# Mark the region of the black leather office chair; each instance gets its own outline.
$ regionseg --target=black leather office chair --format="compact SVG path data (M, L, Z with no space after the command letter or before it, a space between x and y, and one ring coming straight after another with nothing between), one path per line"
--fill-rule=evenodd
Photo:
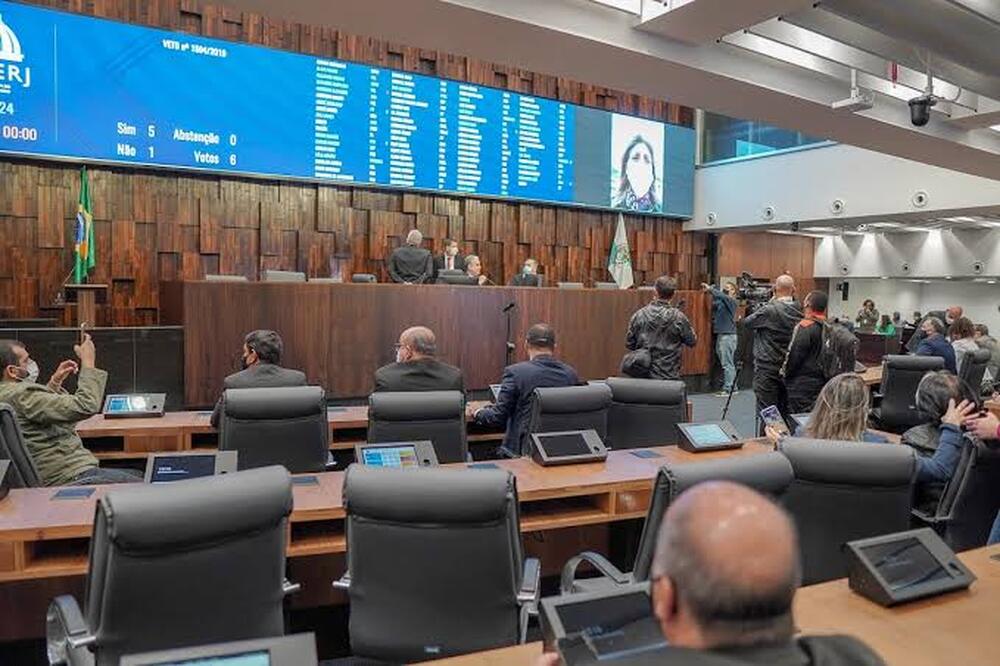
M612 400L611 388L604 382L584 385L561 387L536 388L532 396L532 412L527 433L553 432L594 429L603 440L607 440L608 426L608 413ZM530 446L530 438L526 438L522 446ZM524 456L529 451L520 451Z
M683 381L679 381L615 377L606 379L612 393L612 401L609 412L607 445L615 450L651 446L676 444L680 438L675 424L686 421L686 388Z
M880 394L875 398L880 401L878 406L873 409L871 415L874 424L882 430L899 433L929 420L916 406L915 396L918 384L926 373L943 369L944 361L941 357L901 355L886 355L883 360L883 371Z
M351 278L352 283L377 283L377 279L374 274L366 273L353 273Z
M368 428L367 439L369 443L427 440L432 441L439 463L467 462L468 452L464 394L459 391L426 391L422 392L379 392L369 395Z
M98 501L92 534L84 609L69 595L54 598L46 615L49 663L117 665L122 654L283 635L283 597L296 587L284 581L287 522L292 508L291 480L286 470L275 467L160 485L143 485L110 490Z
M672 501L687 489L702 482L724 480L740 483L780 501L793 480L792 468L787 458L779 453L774 452L756 455L738 456L723 459L663 466L658 472L649 509L643 527L632 573L624 574L600 554L588 551L571 558L563 567L561 589L564 594L590 590L610 583L621 584L648 580L655 552L658 533L664 515ZM584 560L594 566L604 579L575 580L576 569Z
M991 354L990 350L981 348L974 351L966 353L962 360L959 372L959 377L973 390L976 395L979 395L984 376L988 365L991 359Z
M794 438L787 438L780 443L779 450L791 462L794 478L784 495L783 503L797 524L803 569L803 584L811 584L844 577L848 574L841 547L848 541L909 530L916 465L914 450L904 446Z
M321 386L299 386L295 387L229 389L223 393L223 411L220 426L219 449L238 451L238 466L241 470L272 465L284 465L291 473L323 472L329 460L330 430L327 417L325 393Z
M912 513L918 523L934 528L955 552L984 546L1000 507L1000 448L966 437L961 457L953 476L945 488L933 515L916 510Z
M13 408L4 402L0 406L0 459L11 460L11 465L8 472L10 479L9 484L11 488L30 488L44 486L33 460L26 446Z
M343 495L347 516L348 572L334 586L348 591L350 599L350 636L352 653L358 657L402 663L444 657L510 645L525 640L528 613L538 604L539 561L523 559L515 478L508 471L429 468L395 469L351 465L346 473Z

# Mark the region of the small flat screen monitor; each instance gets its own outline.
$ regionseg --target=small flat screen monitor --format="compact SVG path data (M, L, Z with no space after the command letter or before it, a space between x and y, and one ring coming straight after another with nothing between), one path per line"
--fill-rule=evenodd
M172 649L122 656L121 666L317 666L315 635L308 633L194 647Z
M362 453L362 463L369 466L386 467L419 467L415 445L401 445L388 447L369 447L364 449Z
M166 394L110 394L105 399L103 413L106 418L150 417L163 416Z
M717 422L683 423L676 425L681 436L679 443L681 449L691 452L700 452L742 447L742 439L729 421L715 421Z
M431 466L436 466L438 461L431 441L423 440L408 442L395 442L359 445L356 450L356 459L358 463L368 466L398 468L411 468Z
M144 480L148 483L166 483L210 476L226 473L235 472L237 467L236 459L237 451L220 451L214 453L192 454L153 454L148 457Z
M912 537L900 541L867 546L860 549L864 556L884 580L892 592L908 589L916 585L938 580L946 580L952 578L951 574L921 541Z
M560 457L569 456L586 455L590 454L591 450L589 445L584 436L583 431L577 432L548 434L539 434L538 438L543 444L547 453L551 456Z

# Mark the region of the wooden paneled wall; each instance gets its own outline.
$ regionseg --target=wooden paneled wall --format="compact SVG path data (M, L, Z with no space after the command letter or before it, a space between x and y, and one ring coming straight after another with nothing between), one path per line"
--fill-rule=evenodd
M717 250L717 275L731 277L737 276L743 271L749 271L758 279L772 280L783 273L788 273L795 278L800 296L813 289L827 289L828 280L814 280L815 239L811 237L761 232L727 232L719 235Z
M101 309L100 325L147 325L159 322L159 281L202 278L206 273L240 274L256 280L262 269L301 270L314 277L331 275L331 257L342 259L341 273L371 272L385 279L384 261L411 228L419 228L427 238L426 245L437 252L445 236L460 239L464 252L480 254L489 277L505 284L527 256L537 257L549 282L607 280L607 259L618 214L569 208L335 186L190 175L177 172L94 167L91 171L98 264L91 281L111 284L108 304ZM136 23L457 79L689 125L694 124L691 108L510 67L344 33L332 28L298 24L190 0L48 0L37 4ZM0 161L0 317L58 316L62 311L54 302L72 266L72 236L78 186L77 165L20 161ZM627 221L637 283L650 282L664 272L677 275L683 288L696 287L708 274L705 237L683 232L678 221L628 216Z

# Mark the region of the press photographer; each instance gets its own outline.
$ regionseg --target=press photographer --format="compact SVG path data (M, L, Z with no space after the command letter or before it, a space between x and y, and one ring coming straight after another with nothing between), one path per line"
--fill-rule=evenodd
M788 274L779 276L775 281L772 298L754 309L743 321L746 328L753 336L754 379L753 386L757 404L757 412L769 406L776 406L786 420L788 416L786 387L780 373L794 328L803 316L801 307L795 298L795 284L793 278ZM761 426L758 418L758 434Z

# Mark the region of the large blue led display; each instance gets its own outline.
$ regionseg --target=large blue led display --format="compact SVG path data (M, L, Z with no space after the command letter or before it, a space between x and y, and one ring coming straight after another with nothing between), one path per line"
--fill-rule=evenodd
M73 159L454 192L689 216L692 209L694 133L689 129L472 84L131 25L0 1L0 152Z

